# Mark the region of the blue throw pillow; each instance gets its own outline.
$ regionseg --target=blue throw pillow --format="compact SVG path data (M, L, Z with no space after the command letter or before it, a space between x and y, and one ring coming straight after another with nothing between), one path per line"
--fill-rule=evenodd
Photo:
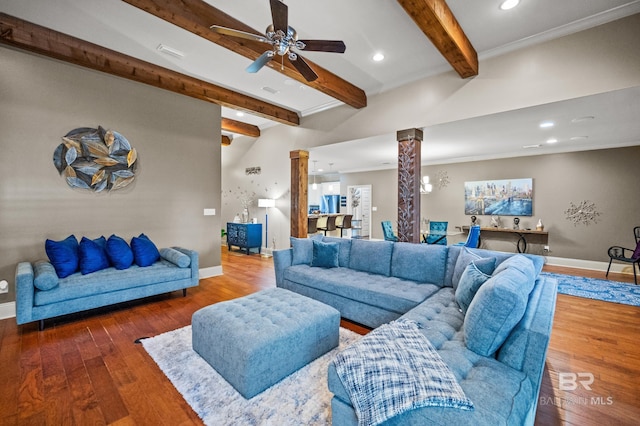
M46 291L52 289L58 285L58 277L55 270L53 266L50 262L42 261L37 261L34 265L34 286L40 290Z
M129 268L133 263L134 257L133 252L125 240L119 236L111 235L106 243L106 251L108 259L115 268L119 270L123 270Z
M325 243L318 240L313 240L313 255L311 265L313 267L333 268L339 266L339 245L336 243Z
M81 273L84 275L110 267L106 252L102 246L106 246L106 241L103 236L95 240L91 240L85 237L82 237L79 247L79 264Z
M467 348L482 356L492 356L497 351L507 338L513 329L522 318L526 310L529 293L535 279L532 275L528 276L515 268L510 268L495 275L480 287L470 303L465 316L463 325L464 337Z
M72 235L61 241L54 241L47 239L45 243L45 251L59 278L64 278L74 273L78 270L79 260L77 238L73 235Z
M460 278L458 285L455 291L455 297L456 301L465 315L470 304L481 285L491 278L491 274L495 268L496 258L488 258L486 259L480 259L473 261L468 265Z
M160 253L161 257L166 260L181 268L185 268L190 266L191 260L189 256L175 249L171 248L161 248Z
M140 234L140 237L133 237L131 241L131 246L134 256L134 260L137 265L141 267L149 266L156 262L160 258L160 254L154 243L144 234Z

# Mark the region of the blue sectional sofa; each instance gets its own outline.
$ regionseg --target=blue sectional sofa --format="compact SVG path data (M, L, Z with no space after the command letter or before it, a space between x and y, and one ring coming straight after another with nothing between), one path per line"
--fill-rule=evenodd
M449 368L475 408L471 412L450 408L427 407L410 410L388 420L385 425L441 425L446 424L501 425L533 425L555 308L557 285L556 281L539 276L544 262L541 256L504 253L463 247L345 239L322 237L323 243L336 243L339 247L332 246L334 257L327 266L326 252L313 249L322 246L309 239L292 239L292 248L273 252L277 285L323 302L338 309L344 318L375 328L400 317L415 321ZM332 363L329 367L329 388L334 395L332 402L333 425L357 425L358 419L349 396ZM484 274L479 286L474 284L474 278Z
M44 326L44 320L55 317L182 289L185 296L187 288L197 286L199 282L199 273L198 252L178 247L171 247L189 257L188 263L182 255L176 264L176 257L167 255L161 250L161 258L150 266L140 267L135 264L126 269L121 270L111 267L84 275L78 271L64 278L58 278L50 262L40 261L36 263L22 262L17 265L16 274L16 320L19 325L39 320L40 331ZM45 287L36 284L36 279L48 283Z

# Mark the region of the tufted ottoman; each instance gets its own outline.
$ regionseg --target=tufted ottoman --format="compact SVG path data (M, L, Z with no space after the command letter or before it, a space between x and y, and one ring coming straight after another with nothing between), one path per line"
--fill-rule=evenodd
M338 345L340 314L336 309L317 301L281 288L272 288L244 297L212 305L196 311L192 318L192 348L204 359L241 394L248 399L256 395Z

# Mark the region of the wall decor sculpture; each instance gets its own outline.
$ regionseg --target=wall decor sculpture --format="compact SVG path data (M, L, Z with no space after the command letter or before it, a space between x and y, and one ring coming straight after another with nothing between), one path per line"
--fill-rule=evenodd
M572 222L576 226L579 224L583 224L587 226L593 223L597 223L598 219L597 219L600 214L597 210L595 203L591 202L587 200L583 200L577 205L570 201L569 209L565 210L566 219Z
M55 149L53 156L53 162L60 175L64 176L68 185L73 188L89 189L97 192L121 189L131 184L135 177L135 172L138 164L136 151L124 136L115 131L105 129L99 126L98 128L79 128L72 130L62 138L63 142Z

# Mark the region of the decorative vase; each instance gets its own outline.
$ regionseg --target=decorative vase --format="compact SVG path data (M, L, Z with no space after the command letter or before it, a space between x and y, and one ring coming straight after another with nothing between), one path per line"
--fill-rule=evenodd
M540 218L536 226L536 230L538 231L542 231L544 230L544 226Z
M249 214L248 209L245 208L242 213L242 223L248 223L249 219Z

